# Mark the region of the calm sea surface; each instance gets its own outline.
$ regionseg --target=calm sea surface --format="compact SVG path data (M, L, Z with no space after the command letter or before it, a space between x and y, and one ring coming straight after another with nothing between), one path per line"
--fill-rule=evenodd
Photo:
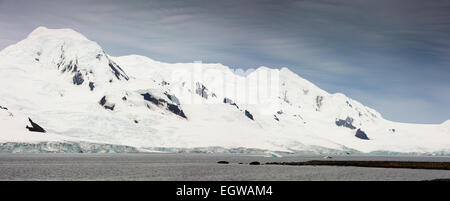
M283 162L317 160L382 160L405 161L443 161L450 162L450 157L389 157L367 156L337 156L330 159L325 159L320 156L292 156L276 158L257 156L222 154L172 154L150 153L138 153L134 154L0 154L0 180L417 180L450 179L450 170L397 169L389 168L341 167L333 166L291 166L269 165L247 165L254 160L262 163L278 161ZM227 161L231 164L218 164L217 161Z

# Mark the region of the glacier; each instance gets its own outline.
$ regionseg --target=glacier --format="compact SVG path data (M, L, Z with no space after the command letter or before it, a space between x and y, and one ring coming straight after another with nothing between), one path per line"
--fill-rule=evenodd
M35 143L25 142L8 142L0 143L0 152L7 153L130 153L145 152L145 150L140 150L134 147L128 146L108 144L95 143L79 141L80 142L69 142L71 141L63 142L58 141L56 142L39 142Z

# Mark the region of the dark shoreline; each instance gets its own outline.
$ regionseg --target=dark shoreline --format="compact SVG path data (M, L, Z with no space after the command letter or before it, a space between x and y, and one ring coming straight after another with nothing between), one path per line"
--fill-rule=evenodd
M399 168L420 169L433 169L446 170L450 170L450 162L424 162L402 161L346 161L338 160L340 161L334 160L311 160L313 161L297 162L269 162L264 164L269 165L277 165L300 166L348 166L363 167L386 168Z

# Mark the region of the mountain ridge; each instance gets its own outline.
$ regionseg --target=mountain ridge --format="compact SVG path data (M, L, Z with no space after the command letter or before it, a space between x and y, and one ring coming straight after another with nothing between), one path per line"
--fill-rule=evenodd
M162 147L170 147L180 149L212 146L233 149L241 147L290 152L332 150L343 153L349 150L356 150L364 153L378 151L430 153L450 149L450 134L444 123L430 125L398 123L386 120L376 111L340 93L330 94L287 68L273 69L263 66L253 71L239 72L221 64L185 63L169 63L159 62L144 56L134 55L115 57L106 54L98 44L89 40L81 34L70 29L60 29L56 30L39 27L25 39L0 51L0 84L5 87L0 91L0 104L37 121L50 133L56 135L158 150ZM275 94L265 97L264 90L271 88ZM266 80L275 81L267 86L260 87ZM0 139L8 140L9 134Z

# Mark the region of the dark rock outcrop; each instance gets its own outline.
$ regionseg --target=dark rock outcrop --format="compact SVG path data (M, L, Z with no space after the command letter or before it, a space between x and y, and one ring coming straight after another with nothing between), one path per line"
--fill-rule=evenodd
M274 119L277 121L279 121L279 118L275 115L274 114Z
M94 82L89 82L89 86L91 91L93 91L95 87L94 84Z
M254 162L250 162L249 165L260 165L260 162L256 161L252 161Z
M204 85L197 82L196 84L197 88L195 92L203 98L208 99L208 95L207 92L208 90Z
M106 96L103 96L101 100L99 102L100 105L104 106L106 103Z
M74 60L70 60L68 64L67 65L63 65L67 62L66 61L64 56L59 63L58 62L57 66L59 70L61 67L61 72L63 72L63 73L67 71L68 72L79 72L78 69L78 62L77 58L74 62Z
M140 94L145 98L143 99L151 102L156 105L162 105L167 102L166 100L159 98L154 97L152 94L148 93L143 93L145 94Z
M223 100L223 103L232 105L239 109L239 108L236 103L235 103L230 99L225 97Z
M186 119L187 119L186 115L184 114L183 110L180 109L179 106L178 106L174 104L167 103L167 109L173 113L177 115Z
M83 76L81 72L77 72L73 77L73 83L77 85L81 85L84 81L84 80Z
M27 125L26 127L29 131L34 132L40 132L44 133L47 131L40 126L34 122L29 118L28 119L31 125L31 127Z
M247 110L245 110L245 114L249 119L254 120L253 115Z
M316 105L318 109L320 109L323 103L322 100L323 102L324 97L322 96L317 96L316 99Z
M179 105L175 104L172 104L168 102L164 99L160 98L158 98L149 93L143 93L145 94L141 94L144 98L146 100L158 106L166 106L166 109L171 112L183 118L187 119L186 115L184 114L183 110L180 109ZM168 97L170 100L169 96L174 99L173 100L172 102L179 103L175 96L165 93ZM149 107L148 104L147 107Z
M167 98L177 105L180 105L180 102L178 98L174 95L168 94L167 92L163 93L167 96Z
M107 104L106 96L103 96L101 100L99 102L100 106L101 104L105 109L114 110L115 104Z
M120 78L124 78L125 80L129 80L129 78L126 74L122 69L122 68L115 63L111 60L109 60L109 64L108 64L111 70L114 74L117 79L120 80L122 79Z
M285 92L284 90L283 97L283 101L291 105L291 103L288 98L287 93L287 89Z
M223 103L227 103L231 104L234 102L230 99L225 97L223 100Z
M115 105L116 104L111 104L113 105L104 105L104 108L107 109L112 110L113 112Z
M216 163L221 164L229 164L229 162L227 161L219 161Z
M351 107L352 109L352 105L348 102L350 101L346 101L347 106Z
M369 140L369 139L365 132L360 129L359 128L356 132L355 136L361 139L365 140Z
M354 118L348 117L344 120L340 119L336 120L336 122L335 122L337 126L341 126L346 127L352 129L356 129L356 127L352 124L354 120L352 119Z

